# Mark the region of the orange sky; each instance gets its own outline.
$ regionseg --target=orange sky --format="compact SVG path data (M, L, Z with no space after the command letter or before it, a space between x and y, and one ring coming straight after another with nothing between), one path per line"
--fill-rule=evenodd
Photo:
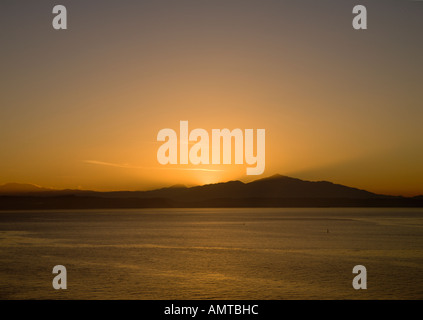
M7 45L3 45L0 123L1 144L0 183L15 182L29 183L56 188L77 188L101 190L141 190L176 184L193 185L238 179L246 181L278 173L308 180L327 180L380 193L410 195L423 194L423 107L423 38L423 3L362 1L372 14L367 31L356 31L351 28L353 0L339 3L332 1L312 2L230 1L165 1L161 3L140 1L99 2L99 7L79 1L65 1L69 14L69 31L56 31L51 28L51 3L10 4L1 9ZM245 165L165 166L158 164L156 154L161 142L156 141L157 132L165 127L179 131L179 120L188 120L190 129L266 129L266 170L262 176L245 176Z

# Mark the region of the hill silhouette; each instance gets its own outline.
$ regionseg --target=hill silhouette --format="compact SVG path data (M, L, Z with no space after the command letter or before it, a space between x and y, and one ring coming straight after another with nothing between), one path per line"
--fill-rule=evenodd
M8 194L25 193L44 192L49 191L52 189L45 188L35 185L31 184L13 183L6 183L8 184L0 185L0 194Z
M423 207L423 196L410 198L382 195L326 181L307 181L280 175L276 175L246 183L239 181L232 181L193 187L179 185L148 191L125 191L103 192L80 190L54 190L31 185L24 185L8 184L0 187L0 209L68 209L101 208L134 208L157 207Z

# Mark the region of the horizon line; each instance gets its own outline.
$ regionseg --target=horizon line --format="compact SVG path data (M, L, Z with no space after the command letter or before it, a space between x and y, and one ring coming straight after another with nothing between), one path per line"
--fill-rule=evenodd
M243 184L247 184L258 181L273 178L286 178L308 182L325 182L337 185L355 189L364 191L378 195L387 196L402 197L411 198L421 196L423 196L423 192L413 196L411 195L406 196L402 195L387 193L378 193L364 189L340 183L333 182L328 180L314 180L302 179L276 173L265 177L256 179L251 181L245 182L240 179L233 179L212 183L208 183L196 185L186 185L181 183L177 183L170 185L164 186L160 186L156 188L140 190L140 189L131 190L125 189L116 190L118 189L104 190L93 189L73 188L60 188L48 187L33 183L7 182L0 185L2 187L12 184L19 185L29 185L41 189L49 189L44 191L23 191L9 192L14 194L25 193L50 192L59 191L70 191L93 192L101 193L118 192L143 192L154 191L162 189L172 188L176 186L181 186L187 189L212 185L223 184L233 182L240 182ZM7 193L7 190L3 192ZM1 196L1 190L0 193Z

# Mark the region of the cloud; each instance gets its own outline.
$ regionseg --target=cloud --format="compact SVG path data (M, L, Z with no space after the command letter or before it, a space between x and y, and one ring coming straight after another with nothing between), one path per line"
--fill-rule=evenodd
M141 167L133 166L125 164L119 164L107 162L100 161L94 160L84 160L83 162L85 163L97 165L108 166L121 168L138 169L143 169L147 167Z
M84 163L96 165L115 167L119 168L134 169L147 169L168 170L174 170L193 171L197 171L216 172L220 172L225 170L214 169L194 168L183 168L161 167L146 167L134 166L126 164L120 164L101 161L93 160L83 160Z

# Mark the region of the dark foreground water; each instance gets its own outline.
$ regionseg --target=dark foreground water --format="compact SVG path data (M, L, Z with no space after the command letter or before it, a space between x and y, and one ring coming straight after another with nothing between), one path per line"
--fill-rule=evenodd
M0 299L249 299L423 299L423 209L176 209L100 210L0 212ZM54 290L52 286L54 265L63 265L67 268L68 290ZM354 290L352 268L359 264L367 268L368 290Z

